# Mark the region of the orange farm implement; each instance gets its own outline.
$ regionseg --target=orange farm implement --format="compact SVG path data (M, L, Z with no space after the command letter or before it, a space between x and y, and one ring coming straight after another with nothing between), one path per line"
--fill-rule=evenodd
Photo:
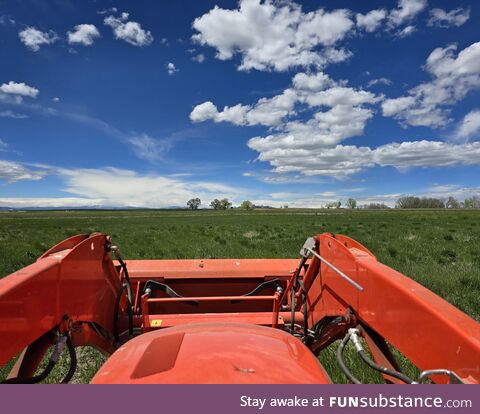
M337 358L339 366L350 382L359 383L344 358L345 345L351 341L366 369L379 371L386 383L480 383L480 324L414 281L377 261L374 255L358 242L345 236L324 233L308 239L300 252L300 259L124 260L108 235L97 234L73 236L50 249L34 263L0 280L0 367L19 355L5 383L39 383L50 374L64 348L69 350L70 368L62 382L69 382L76 368L76 346L93 346L110 357L93 378L92 383L326 383L332 381L316 357L326 348L338 340ZM402 353L422 372L416 379L402 373L391 351L392 346ZM52 346L47 365L39 365Z

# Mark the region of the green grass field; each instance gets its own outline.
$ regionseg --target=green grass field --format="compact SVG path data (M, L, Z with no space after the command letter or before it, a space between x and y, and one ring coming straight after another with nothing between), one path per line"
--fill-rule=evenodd
M0 277L5 276L32 262L52 245L74 234L98 231L110 234L126 259L173 259L196 258L283 258L298 257L299 250L307 237L323 232L342 233L357 240L373 252L380 261L413 278L480 322L480 211L458 210L436 210L414 211L394 210L378 211L314 210L284 209L247 212L236 210L222 211L137 211L66 211L0 212ZM74 381L85 382L89 380L103 360L86 348L83 352L88 363L82 366ZM344 382L343 375L336 370L332 349L320 357L335 382ZM357 374L365 380L377 382L378 378L363 371L360 363ZM351 351L348 356L354 366L356 357ZM415 370L402 360L408 373ZM0 372L0 377L5 374L5 369Z

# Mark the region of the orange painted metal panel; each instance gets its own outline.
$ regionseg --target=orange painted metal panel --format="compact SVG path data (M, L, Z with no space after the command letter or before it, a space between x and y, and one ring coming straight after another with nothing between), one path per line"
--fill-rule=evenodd
M161 331L156 331L145 334L131 340L116 351L93 378L92 383L208 383L331 383L330 379L318 361L306 346L296 338L280 330L247 324L229 323L200 323L183 325ZM148 352L166 356L169 361L174 360L168 367L159 367L158 372L144 369L145 359L149 360ZM183 334L181 344L170 339L173 334ZM138 377L138 371L148 371L148 375ZM157 349L152 349L152 343Z
M81 237L69 239L68 245L74 240L77 244L70 249L61 248L53 249L34 263L0 280L0 365L4 364L28 345L53 328L61 324L67 314L71 322L80 321L85 322L94 321L108 331L112 330L114 298L120 285L119 279L109 255L105 251L105 235L96 235L89 238Z
M225 278L280 277L290 277L297 267L299 259L215 259L193 260L127 260L130 277L140 280L164 278L165 279L177 279L214 278L218 277Z
M480 324L427 289L400 273L378 262L374 256L364 247L344 236L333 237L327 234L319 235L321 254L363 287L364 291L360 292L330 269L325 269L322 263L322 275L317 280L317 289L321 288L326 314L334 314L349 307L353 310L360 322L367 324L410 359L421 370L443 368L455 371L465 382L480 383ZM310 312L314 314L319 310L311 307ZM439 376L438 381L446 380Z

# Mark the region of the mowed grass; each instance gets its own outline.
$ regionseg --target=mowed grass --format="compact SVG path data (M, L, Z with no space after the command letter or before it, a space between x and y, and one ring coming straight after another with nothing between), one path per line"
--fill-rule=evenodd
M259 210L248 212L238 210L220 211L203 210L197 211L154 211L150 210L106 211L60 211L0 212L0 277L5 276L31 263L51 246L72 235L99 231L112 235L115 244L119 246L124 257L128 259L241 258L285 258L298 257L299 250L307 237L324 232L345 234L363 244L374 253L381 262L409 276L480 322L480 211L458 210L436 210L414 211L394 210L380 211L314 210L285 209L281 210ZM81 367L85 372L77 374L76 382L84 382L89 380L102 361L96 354L86 354L92 363ZM337 371L332 349L327 351L320 358L336 382L346 381L343 375ZM378 381L378 377L363 373L363 366L350 349L346 355L363 380ZM401 362L413 376L414 368L401 358Z

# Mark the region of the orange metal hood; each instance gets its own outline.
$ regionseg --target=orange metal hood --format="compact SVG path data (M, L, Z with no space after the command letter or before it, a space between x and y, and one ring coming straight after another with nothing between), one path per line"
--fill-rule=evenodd
M107 361L94 377L91 383L254 383L331 383L328 375L315 357L303 343L288 333L275 329L248 324L226 323L198 323L178 326L151 332L135 338L118 349Z

